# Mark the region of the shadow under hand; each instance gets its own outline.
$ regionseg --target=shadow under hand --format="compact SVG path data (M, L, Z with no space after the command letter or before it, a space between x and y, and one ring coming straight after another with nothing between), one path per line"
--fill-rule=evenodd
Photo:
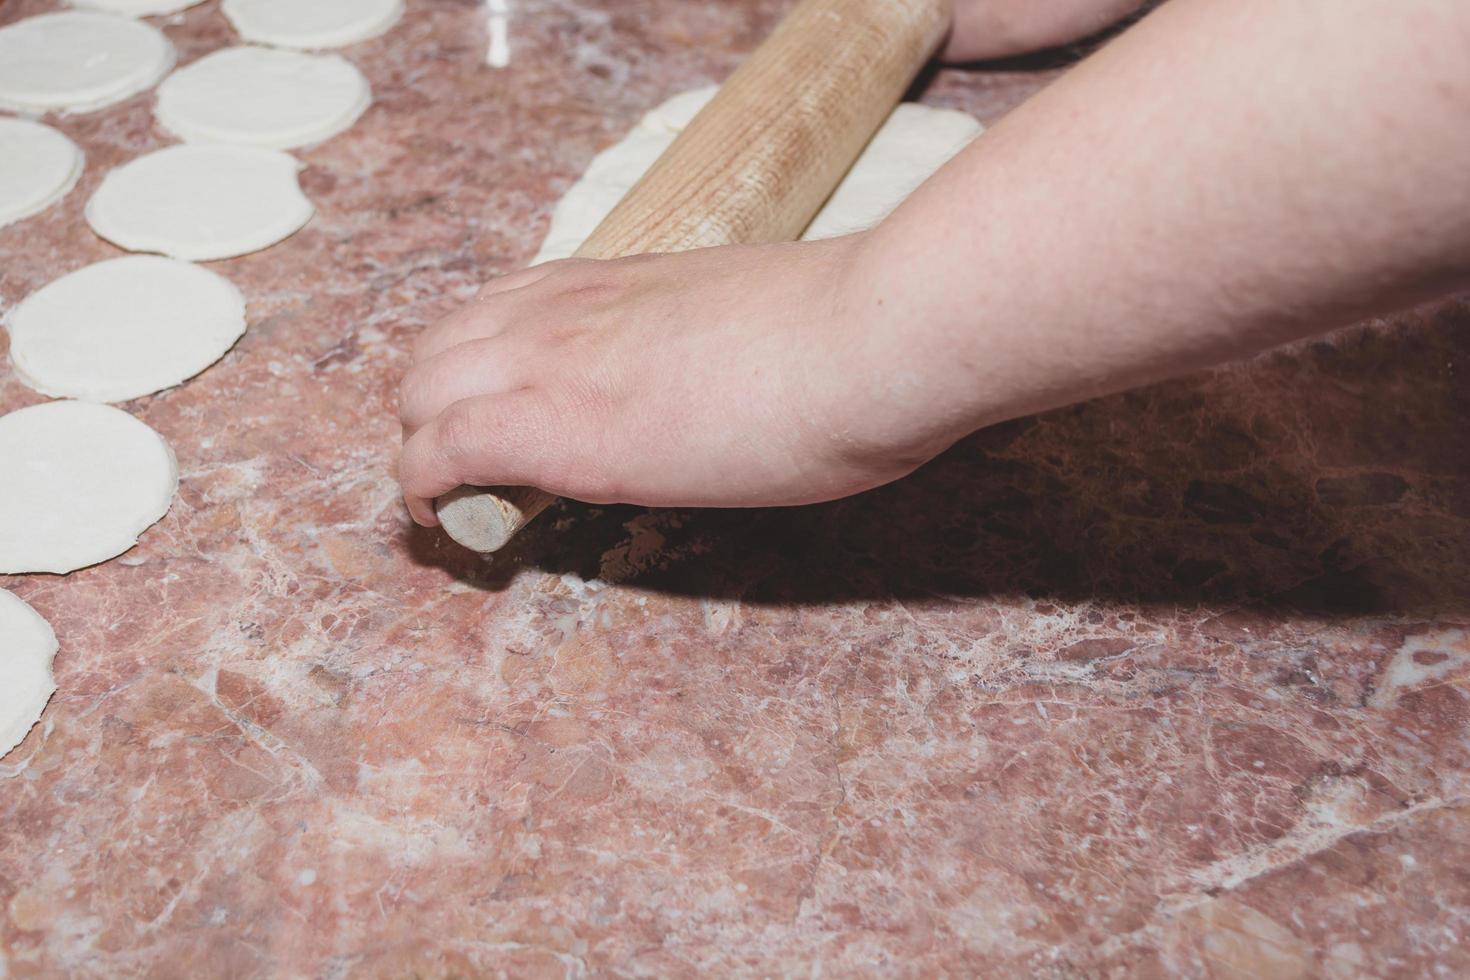
M1454 376L1454 364L1470 358L1470 308L1452 304L1399 318L1397 325L1361 328L1204 374L993 427L970 437L907 479L852 498L816 506L761 510L655 511L565 503L550 511L491 562L458 548L437 531L414 534L416 559L445 567L482 589L499 590L525 570L611 579L643 589L761 603L804 605L879 599L1007 595L1150 604L1259 605L1324 617L1470 612L1470 580L1462 568L1470 550L1470 392Z

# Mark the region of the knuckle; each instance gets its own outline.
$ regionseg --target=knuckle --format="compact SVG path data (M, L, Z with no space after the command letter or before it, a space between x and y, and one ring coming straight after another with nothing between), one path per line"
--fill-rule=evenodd
M438 450L442 458L452 465L458 465L471 455L478 440L480 425L478 416L467 402L461 401L452 404L444 409L440 416L436 427Z
M547 486L577 499L600 503L614 500L614 485L608 469L611 459L607 451L606 430L608 426L610 400L600 386L584 383L575 383L561 386L545 400L543 412L534 423L542 432L541 444L546 448L542 458L542 478Z
M581 373L563 381L560 401L563 413L593 424L610 416L616 400L609 386L601 381L593 373Z
M396 404L399 421L405 425L414 423L414 407L417 401L418 379L417 374L411 372L400 381L396 394Z
M631 270L638 267L625 264L623 260L605 261L586 259L567 260L565 268L557 270L547 277L547 284L556 286L560 300L583 307L595 307L603 305L624 295L633 281Z
M430 470L421 451L421 444L411 441L405 447L400 457L398 467L398 479L405 495L409 497L421 497L425 495L431 478Z
M574 275L596 265L596 261L591 259L574 257L568 257L543 264L542 269L546 271L548 279L557 278L559 279Z
M604 277L598 277L590 280L584 280L567 287L562 295L563 300L574 305L580 309L593 309L602 307L614 301L624 293L623 283Z
M538 338L543 350L543 356L553 358L559 369L558 373L564 376L575 370L580 356L585 354L590 347L590 338L581 321L563 321L542 330Z
M411 349L412 359L415 364L420 363L430 357L437 346L444 331L443 321L422 331L414 340Z
M410 398L407 381L399 384L396 394L396 412L399 423L405 426L411 424L410 409Z
M480 284L472 299L472 303L478 306L493 301L514 277L511 276L500 276Z

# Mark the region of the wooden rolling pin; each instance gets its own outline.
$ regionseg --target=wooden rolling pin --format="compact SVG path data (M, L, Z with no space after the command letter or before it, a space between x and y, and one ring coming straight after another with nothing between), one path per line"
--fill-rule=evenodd
M714 98L576 252L576 256L602 259L730 244L793 241L801 235L937 47L949 27L952 0L801 0L764 44L725 82ZM460 544L481 552L496 552L556 498L538 489L519 487L460 487L435 501L442 527Z

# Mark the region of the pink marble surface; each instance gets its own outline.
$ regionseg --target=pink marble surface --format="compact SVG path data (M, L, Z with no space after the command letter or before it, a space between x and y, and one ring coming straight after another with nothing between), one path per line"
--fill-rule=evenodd
M938 975L1451 976L1470 972L1470 700L1470 387L1470 309L1451 302L1206 375L1008 425L976 436L902 484L829 506L747 513L562 507L493 564L410 527L394 487L394 387L411 337L488 278L532 254L554 200L592 156L665 95L724 76L772 23L783 2L529 0L518 5L509 70L483 68L484 23L470 0L410 0L408 18L388 36L346 51L371 79L377 102L352 132L301 154L319 214L303 232L268 252L214 265L247 292L252 330L223 362L184 388L127 406L173 442L184 476L173 512L126 558L67 577L0 578L53 622L61 639L57 695L31 736L0 764L0 976ZM47 214L0 232L0 310L63 272L117 253L84 228L81 206L108 167L163 144L145 96L101 112L54 121L89 154L80 188ZM1046 71L942 72L924 96L993 121L1051 77ZM214 1L162 22L186 62L231 39ZM0 411L37 402L0 364ZM3 0L0 23L52 8L49 0Z

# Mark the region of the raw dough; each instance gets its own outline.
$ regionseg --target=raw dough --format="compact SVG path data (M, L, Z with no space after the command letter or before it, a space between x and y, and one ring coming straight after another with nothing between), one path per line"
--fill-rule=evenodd
M138 536L166 514L177 488L178 472L174 454L159 434L125 412L106 406L61 400L28 407L0 417L0 459L5 461L5 478L0 481L0 575L45 572L63 574L113 558L135 546Z
M262 44L288 48L315 49L340 47L376 37L386 32L399 20L404 11L404 0L263 0L223 0L221 9L243 39Z
M68 138L53 128L24 119L0 119L0 227L36 214L62 198L73 188L83 169L85 159L80 149Z
M72 11L35 16L0 29L0 107L24 112L85 111L113 104L154 86L174 64L174 49L162 33L153 27L131 19L100 13Z
M961 111L908 103L897 106L802 236L807 240L826 239L875 227L924 182L979 135L982 127L974 118Z
M93 9L133 17L154 16L174 13L203 2L203 0L69 0L72 6Z
M293 234L310 219L315 209L299 188L297 176L300 163L287 153L259 147L219 145L178 145L148 154L109 172L87 205L86 218L96 234L130 251L151 252L194 261L208 261L246 254L269 246Z
M808 240L832 237L875 226L931 175L979 134L982 126L965 112L904 103L896 108L802 237ZM532 265L571 255L716 93L717 87L711 86L678 94L649 112L624 140L595 157L584 174L557 204L546 238Z
M360 72L342 57L244 46L214 52L172 74L159 88L155 115L162 127L189 142L243 143L285 150L321 141L347 130L371 104L370 86Z
M38 720L55 689L51 666L58 647L54 632L48 623L24 601L8 591L0 589L0 757L4 756L19 744Z
M27 297L9 314L10 357L17 378L40 393L95 402L123 402L172 387L198 374L223 356L246 330L244 299L236 287L218 274L186 262L154 256L133 256L96 263L60 278Z

